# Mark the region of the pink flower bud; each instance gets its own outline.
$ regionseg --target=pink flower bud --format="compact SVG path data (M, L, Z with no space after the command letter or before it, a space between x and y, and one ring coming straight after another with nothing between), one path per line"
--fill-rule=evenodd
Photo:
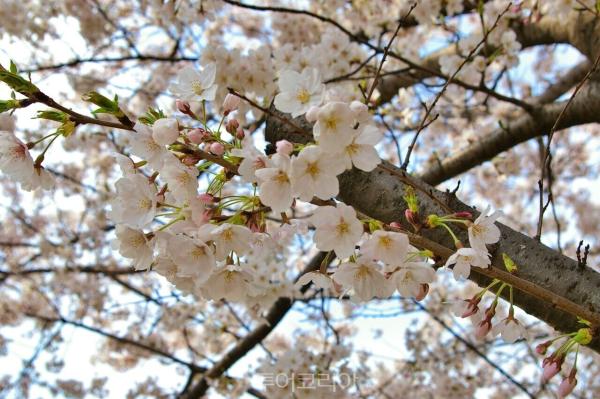
M284 155L290 155L293 151L293 144L286 140L281 140L276 142L276 149L277 153Z
M462 212L458 212L454 213L454 216L457 217L461 218L472 219L473 216L471 212L465 211L460 211Z
M176 102L176 106L179 111L185 114L187 114L191 113L191 108L189 102L183 100L177 99Z
M217 142L212 142L209 148L210 152L214 154L215 155L220 156L224 154L225 150L224 146L221 143Z
M569 395L574 389L577 384L577 379L573 376L572 378L570 374L570 376L564 379L561 383L558 389L558 397L563 398Z
M546 383L547 382L559 372L561 368L561 364L559 364L559 360L554 359L553 360L547 363L543 368L542 379L542 383Z
M405 212L405 217L409 223L413 226L418 226L417 214L416 214L409 209L406 209Z
M419 291L415 298L416 301L420 301L424 299L427 295L429 290L429 285L427 284L421 284L419 288Z
M226 124L226 131L231 134L234 135L239 127L239 122L235 119L230 119Z
M205 139L207 135L205 130L200 128L196 128L198 129L192 129L192 130L188 132L187 136L190 141L195 144L200 144Z
M546 355L547 350L551 343L552 342L545 342L536 346L535 350L537 354L542 355Z
M240 126L236 131L235 135L237 139L242 140L244 139L245 135L244 131Z
M224 112L225 115L227 115L231 112L237 109L239 105L241 100L240 97L234 95L229 93L230 94L227 94L222 105Z
M198 157L190 156L185 156L182 160L183 163L188 166L192 166L197 164L199 160L199 158Z
M207 204L212 203L214 200L214 196L208 193L205 193L198 195L197 199Z
M461 316L461 318L466 318L471 316L477 313L479 310L478 306L479 300L474 301L472 300L466 300L464 301L468 302L467 306L464 312Z
M319 107L313 106L311 107L310 107L305 116L308 122L315 122L317 119L318 114L319 110Z
M492 328L491 321L486 318L479 323L475 331L475 337L480 340L483 340Z
M401 229L402 227L401 223L397 222L392 222L388 225L390 225L390 227L398 229Z

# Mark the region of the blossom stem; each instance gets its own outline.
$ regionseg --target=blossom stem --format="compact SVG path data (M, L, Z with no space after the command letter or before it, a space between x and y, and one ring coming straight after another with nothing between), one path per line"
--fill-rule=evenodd
M166 224L161 227L158 231L162 231L174 224L177 223L177 222L185 219L185 217L181 216L179 216L179 217L172 220Z
M49 134L36 141L27 143L27 147L30 149L34 147L36 145L50 137L60 134L58 132L54 132L54 133Z
M449 226L448 226L444 223L439 223L439 225L445 228L449 233L453 239L455 244L460 242L460 241L457 237L453 232Z

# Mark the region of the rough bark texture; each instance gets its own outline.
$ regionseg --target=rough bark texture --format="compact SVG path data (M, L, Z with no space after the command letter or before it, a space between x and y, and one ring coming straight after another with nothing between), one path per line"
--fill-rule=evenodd
M501 241L492 249L492 267L499 271L505 271L501 253L505 253L513 259L519 267L518 277L552 292L556 295L569 300L596 314L600 311L600 275L589 268L583 269L579 268L576 261L561 254L535 240L498 223L502 234ZM435 214L446 214L450 211L474 210L451 194L438 191L420 179L412 177L394 166L384 163L371 172L364 172L356 169L346 172L340 176L340 193L338 198L345 203L351 205L364 214L384 222L401 222L406 230L413 231L404 218L405 203L403 199L407 186L415 187L419 200L421 215ZM546 322L558 330L570 332L580 327L574 316L557 308L551 303L517 290L515 294L515 304L530 314ZM289 124L282 123L281 118L285 116L272 109L280 118L271 117L267 119L266 137L269 142L273 143L281 139L304 143L312 139L310 125L302 117L292 120L304 133L297 131L289 133L292 129ZM426 238L447 248L453 248L453 242L443 229L423 230L420 234ZM475 267L470 278L480 285L488 284L489 278L477 272ZM466 230L457 231L461 241L468 243ZM600 339L596 338L590 346L600 352Z

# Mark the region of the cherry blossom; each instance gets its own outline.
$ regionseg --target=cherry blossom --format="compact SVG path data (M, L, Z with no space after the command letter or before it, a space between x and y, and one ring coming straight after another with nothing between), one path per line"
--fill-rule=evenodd
M352 111L346 103L340 102L329 102L318 111L316 122L313 129L313 134L319 145L323 150L333 153L339 153L343 151L347 145L351 144L355 134L354 125L354 116Z
M179 99L190 101L214 101L218 85L214 84L216 73L216 63L210 63L203 68L200 72L189 66L182 69L177 76L177 82L171 85L170 89Z
M153 260L153 250L151 244L144 233L139 230L132 229L123 225L116 225L116 232L117 240L115 243L120 254L125 257L133 260L133 266L135 270L145 270L149 268Z
M379 129L372 125L367 125L363 127L359 127L359 132L345 148L342 154L342 161L346 169L351 169L353 166L361 170L369 172L377 167L377 165L381 163L381 160L374 146L380 141L383 135Z
M130 174L116 181L115 185L117 193L116 197L111 203L111 209L109 216L114 222L125 224L132 228L145 228L153 221L156 213L157 199L157 191L155 185L151 183L142 174Z
M341 285L344 291L351 290L350 296L358 301L367 301L375 297L382 298L389 297L393 291L393 287L388 279L386 279L376 263L363 257L358 257L355 262L348 262L340 264L332 277L334 281Z
M376 260L380 260L390 265L397 264L405 259L408 253L409 245L408 237L404 234L395 232L390 232L382 230L376 230L365 243L361 245L361 253L365 256Z
M310 201L315 196L321 199L326 200L336 196L339 191L339 184L336 176L343 171L343 165L336 159L321 151L319 147L315 146L311 146L303 149L298 156L292 159L291 168L291 177L294 194L304 201Z
M214 241L216 249L215 254L217 260L223 260L233 251L239 256L244 255L250 251L252 239L252 233L247 227L228 223L224 223L217 226L206 224L202 234L210 238L210 240Z
M280 72L278 82L280 92L275 98L274 103L278 110L292 114L292 118L306 113L311 107L320 105L323 100L325 86L321 82L320 72L314 68L306 68L300 73L290 70L284 70Z
M153 139L152 132L149 127L141 123L137 123L135 126L136 133L132 135L130 139L131 151L132 154L137 156L148 162L149 166L156 170L160 170L165 159L169 154L165 148L166 147L160 145Z
M249 284L252 280L252 275L238 266L232 265L227 265L219 269L216 269L206 282L200 286L203 293L206 297L215 300L225 299L231 301L238 302L242 302L245 298L248 292L248 288Z
M203 282L207 280L216 264L213 252L207 245L199 240L191 238L181 234L168 236L168 251L166 252L171 259L177 266L177 277L193 277L196 282Z
M285 212L292 204L293 199L291 179L290 175L291 169L291 161L289 157L281 154L274 154L267 167L256 170L255 174L259 180L260 184L260 199L262 203L272 208L273 212Z
M502 320L492 328L492 335L496 335L500 334L503 340L508 343L512 343L526 334L526 329L514 316L510 316Z
M170 155L169 157L165 158L164 163L161 169L161 174L169 186L169 188L176 200L181 203L189 202L189 199L197 196L198 183L196 178L199 172L196 168L186 166Z
M436 279L435 271L430 265L424 262L405 262L398 270L394 272L390 278L398 292L404 297L416 297L420 295L422 285L432 283Z
M500 238L500 229L494 224L497 219L502 216L502 211L496 211L488 216L491 207L488 207L473 223L468 229L469 242L470 242L472 248L476 249L482 252L487 252L486 244L492 244L498 242Z
M452 271L455 279L458 280L468 278L470 274L470 267L488 268L491 263L488 253L471 248L460 248L446 260L445 268L454 264Z
M317 208L310 220L312 224L316 227L314 238L315 244L320 250L325 251L333 250L339 258L343 259L348 257L354 253L356 244L360 239L363 233L363 228L362 224L356 217L356 213L353 207L340 203L336 207L330 206L325 206Z

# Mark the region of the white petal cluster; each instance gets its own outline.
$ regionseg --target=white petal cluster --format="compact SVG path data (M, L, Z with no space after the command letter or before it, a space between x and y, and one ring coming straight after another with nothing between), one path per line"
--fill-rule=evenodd
M4 131L0 131L0 170L11 177L14 181L19 182L24 190L32 191L40 187L47 190L52 188L54 184L54 180L47 170L41 167L35 168L33 159L28 149L26 144L22 142L12 133Z
M215 98L217 87L215 83L216 71L216 63L210 63L204 67L200 72L192 67L187 67L181 70L177 77L177 82L173 83L170 87L171 92L181 100L192 101L213 101Z

